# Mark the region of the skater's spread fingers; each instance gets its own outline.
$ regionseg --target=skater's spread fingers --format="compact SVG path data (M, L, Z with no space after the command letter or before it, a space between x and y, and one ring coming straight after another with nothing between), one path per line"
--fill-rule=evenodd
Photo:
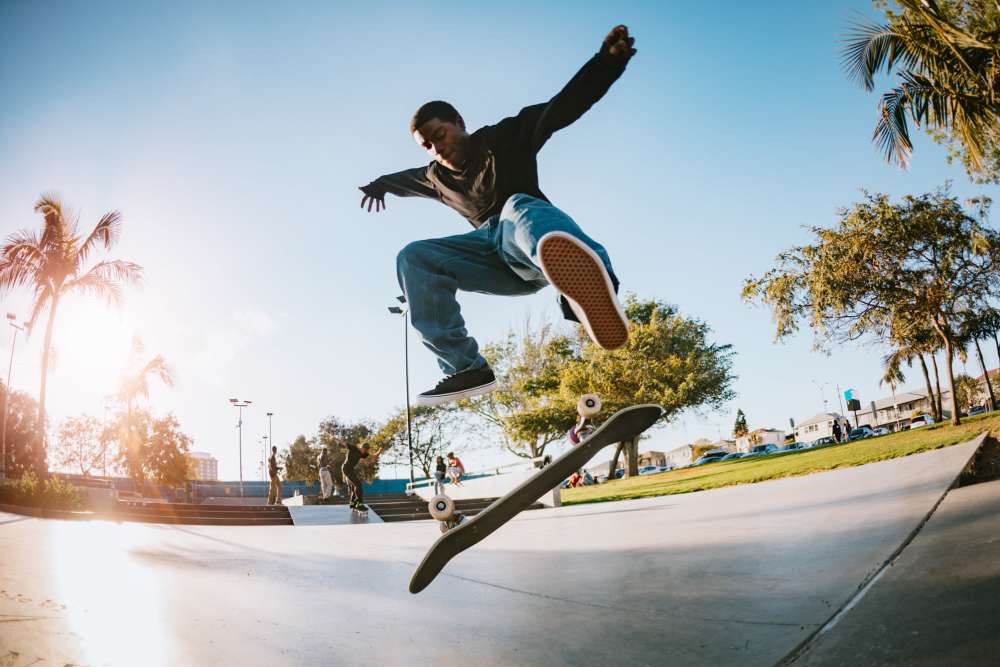
M376 202L375 198L371 198L368 204L368 209L367 207L368 212L371 212L373 204Z

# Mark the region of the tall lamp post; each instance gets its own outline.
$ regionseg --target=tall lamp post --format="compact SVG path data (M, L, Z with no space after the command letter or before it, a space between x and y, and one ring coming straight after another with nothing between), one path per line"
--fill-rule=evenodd
M396 306L388 307L388 311L393 314L402 315L404 324L404 357L406 402L407 434L407 439L409 459L409 476L411 484L414 482L414 473L412 444L411 421L408 363L408 311ZM406 303L405 295L400 295L395 298L401 303Z
M825 397L824 387L830 383L826 382L820 383L817 380L813 379L812 382L814 384L818 387L823 405L824 412L828 412L828 403Z
M249 400L241 400L237 398L232 398L228 400L233 406L238 408L239 413L239 417L237 426L239 435L239 468L240 486L241 498L244 498L244 487L242 469L242 409L250 405L253 402Z
M0 478L6 478L7 469L6 446L7 421L9 400L11 389L11 385L12 365L15 345L18 331L24 331L26 325L18 325L16 322L16 314L9 312L5 315L11 327L15 329L13 336L7 379L4 395L4 408L2 424L2 435L0 435L0 440L2 440L2 446L0 446Z
M274 414L273 412L267 412L266 415L268 418L268 434L267 438L271 446L274 446L272 430L272 418ZM265 448L265 459L264 464L265 472L267 471L267 467L266 458L268 455L268 451L266 446ZM265 481L267 478L265 476Z

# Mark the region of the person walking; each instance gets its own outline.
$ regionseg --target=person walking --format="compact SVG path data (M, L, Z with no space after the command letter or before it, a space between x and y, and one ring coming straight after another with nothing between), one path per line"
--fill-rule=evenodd
M282 493L281 487L282 487L279 475L280 467L277 461L277 447L272 445L271 454L268 461L270 482L269 487L267 504L272 505L281 503Z
M833 423L832 430L832 434L835 442L839 443L841 440L841 426L840 428L839 420L835 419Z
M597 52L555 96L543 103L524 107L517 114L468 134L464 119L450 102L434 101L423 104L411 118L410 134L432 159L429 165L381 176L362 187L361 207L376 213L386 208L385 195L426 197L447 205L467 219L475 230L461 235L411 242L397 255L397 277L410 308L410 321L446 375L436 386L416 396L417 405L430 406L486 393L496 389L496 378L473 337L469 335L455 294L458 290L508 296L533 294L551 283L556 290L563 316L581 323L590 337L602 348L617 349L628 341L628 323L617 297L619 282L606 249L587 235L569 215L552 204L538 186L537 155L553 133L572 124L604 96L637 51L625 25L612 28Z

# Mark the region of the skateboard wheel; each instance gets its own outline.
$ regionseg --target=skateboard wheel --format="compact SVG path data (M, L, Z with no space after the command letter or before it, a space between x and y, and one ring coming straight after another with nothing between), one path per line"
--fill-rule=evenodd
M599 414L602 405L600 397L595 394L586 394L581 396L578 402L577 407L578 414L585 419L593 417Z
M440 521L447 521L452 517L455 511L454 501L449 497L445 495L437 495L432 498L428 504L429 511L432 517Z

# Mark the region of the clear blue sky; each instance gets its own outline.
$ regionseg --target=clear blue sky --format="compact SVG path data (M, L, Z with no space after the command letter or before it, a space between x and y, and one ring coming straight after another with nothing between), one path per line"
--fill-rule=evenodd
M839 51L851 18L876 15L867 0L838 3L550 3L112 3L7 2L0 6L0 234L41 225L31 208L41 192L57 191L79 214L86 232L109 209L124 213L123 239L111 254L145 266L146 288L128 291L125 307L114 314L92 299L66 302L56 327L57 358L49 388L53 421L82 412L101 415L105 396L113 390L134 332L176 368L177 387L152 391L154 410L175 412L196 446L219 457L222 477L237 476L234 395L254 402L244 416L245 475L251 473L267 410L274 412L274 440L284 446L298 433L313 434L323 416L381 419L402 405L402 324L384 310L398 291L394 269L395 253L410 240L465 232L470 226L450 209L426 200L391 198L384 214L361 213L359 187L381 174L424 164L427 158L407 134L407 121L419 103L440 97L454 102L472 128L491 123L558 92L616 23L628 24L640 51L606 97L578 122L554 136L540 155L541 187L609 250L625 290L671 302L713 326L716 340L735 346L738 399L719 415L689 416L656 434L643 448L663 449L730 431L738 406L754 426L784 427L822 410L819 383L834 408L836 386L856 388L864 401L885 394L878 386L880 348L845 347L827 356L812 352L809 332L775 346L770 313L740 301L741 281L770 267L777 252L808 239L802 225L830 225L838 208L855 202L861 187L896 195L925 192L952 178L961 197L996 189L971 185L959 167L945 164L944 151L921 137L909 172L887 165L870 141L878 97L853 86L839 66ZM559 320L550 289L526 299L463 295L465 319L481 343L498 338L529 316ZM14 386L37 394L41 333L16 348ZM436 363L411 337L412 390L415 394L438 381ZM3 309L28 314L26 294L5 295ZM491 450L468 456L468 465L491 465L503 458Z

